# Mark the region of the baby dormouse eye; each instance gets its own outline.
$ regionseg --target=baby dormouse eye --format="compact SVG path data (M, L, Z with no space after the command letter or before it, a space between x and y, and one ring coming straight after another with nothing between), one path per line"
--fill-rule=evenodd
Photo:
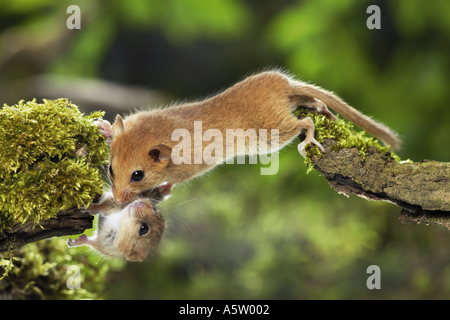
M113 174L113 170L111 164L109 167L109 172L111 177L115 176Z
M146 234L146 232L147 234L149 230L149 226L145 223L143 223L140 228L139 231L139 235L142 236Z
M141 181L144 177L144 172L140 170L133 172L131 176L131 181L133 182L137 182Z

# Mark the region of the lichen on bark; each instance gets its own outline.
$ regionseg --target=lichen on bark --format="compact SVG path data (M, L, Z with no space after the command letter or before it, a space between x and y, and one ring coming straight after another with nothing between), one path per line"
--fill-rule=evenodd
M354 194L369 200L392 202L403 209L400 221L410 224L417 223L438 224L448 228L450 219L450 163L446 163L428 160L413 162L409 160L403 161L386 146L382 146L376 139L369 137L362 131L356 131L351 123L338 119L335 123L322 115L303 109L299 109L296 114L300 117L310 116L314 120L316 127L316 139L325 147L326 153L322 154L315 145L308 147L305 162L310 170L314 168L323 174L330 186L338 192L347 196Z

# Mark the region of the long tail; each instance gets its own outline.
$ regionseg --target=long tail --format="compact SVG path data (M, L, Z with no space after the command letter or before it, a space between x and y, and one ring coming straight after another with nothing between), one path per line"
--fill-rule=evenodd
M316 86L302 82L293 80L291 83L294 90L293 94L298 94L310 96L319 99L333 109L372 135L382 140L386 144L390 146L391 150L399 150L401 143L401 141L396 133L386 126L363 114L349 105L333 93Z

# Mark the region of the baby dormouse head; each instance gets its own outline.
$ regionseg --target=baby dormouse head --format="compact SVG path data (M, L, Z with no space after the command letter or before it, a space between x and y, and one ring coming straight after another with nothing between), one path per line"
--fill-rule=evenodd
M128 205L123 211L116 242L117 250L127 259L131 261L143 261L150 251L152 251L160 242L164 233L165 225L164 219L152 201L148 199L139 199Z
M121 204L132 201L142 191L154 188L160 185L164 182L165 174L165 170L170 161L171 153L172 149L164 144L156 144L146 134L145 129L140 126L134 126L131 128L125 127L122 117L118 115L115 122L112 127L113 131L113 138L110 146L111 154L111 159L109 173L113 184L112 189L115 201Z

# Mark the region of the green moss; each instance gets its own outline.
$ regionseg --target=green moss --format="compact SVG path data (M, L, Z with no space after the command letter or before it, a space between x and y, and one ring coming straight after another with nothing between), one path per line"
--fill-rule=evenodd
M87 116L80 112L77 106L64 99L52 100L43 100L43 104L37 104L35 100L28 102L21 101L15 106L5 106L0 111L0 231L11 226L14 222L23 223L30 221L39 222L56 216L57 212L76 206L87 206L97 194L102 193L103 182L98 167L108 161L109 157L108 147L97 126L93 124L93 119L102 117L105 112L95 112Z
M361 160L365 161L365 156L370 146L376 147L381 153L390 152L388 146L381 145L376 138L367 136L367 134L363 131L356 131L352 123L339 118L335 121L330 120L327 116L312 111L304 108L300 108L294 111L294 115L301 118L307 117L311 117L315 125L315 138L319 143L323 143L324 139L332 139L337 143L330 148L334 151L338 151L342 149L352 148L356 147L360 154ZM323 157L318 147L314 145L311 145L306 147L306 154L305 163L308 168L307 172L310 172L313 168L311 157L316 154L319 158ZM392 152L391 153L392 157L400 162L400 158Z
M109 270L113 269L117 270L122 268L125 263L119 260L111 260L100 263L96 262L94 257L87 257L84 248L73 248L69 253L64 238L53 238L49 240L43 240L29 244L15 251L12 258L9 253L0 255L0 274L10 267L12 267L8 274L0 283L0 299L98 299L103 297L104 287L107 280L106 275ZM67 284L69 277L74 275L74 271L68 267L75 266L79 271L79 288L69 288Z

